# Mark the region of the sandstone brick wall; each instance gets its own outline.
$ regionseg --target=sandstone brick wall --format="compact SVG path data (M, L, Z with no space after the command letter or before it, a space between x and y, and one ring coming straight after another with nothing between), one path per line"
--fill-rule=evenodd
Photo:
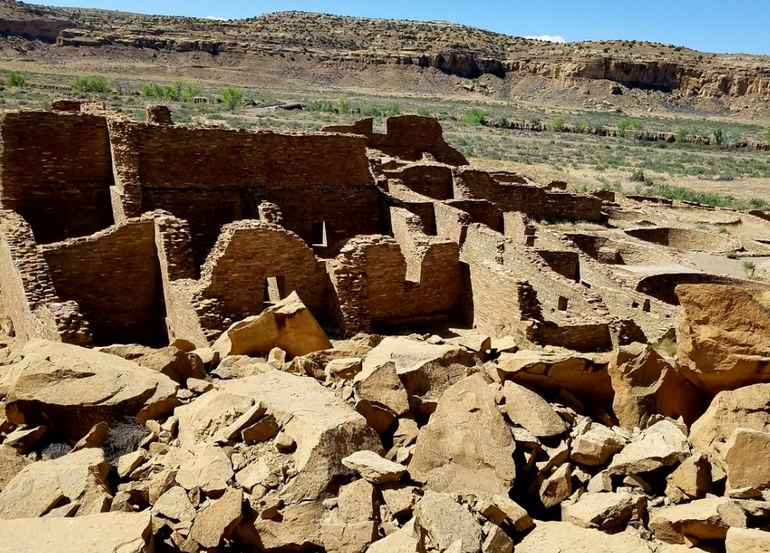
M548 265L552 270L568 279L576 282L580 280L580 264L578 254L575 252L563 250L547 250L537 249L537 253Z
M467 160L461 153L447 144L443 136L443 130L436 118L414 115L403 115L387 118L386 123L386 133L373 133L372 119L365 119L348 126L333 126L325 128L324 131L358 134L366 136L368 140L368 146L381 151L387 155L406 160L415 161L422 159L424 154L428 154L436 161L454 166L467 165Z
M22 215L32 228L38 242L51 242L91 233L107 227L113 222L109 192L113 179L107 125L104 117L75 113L29 112L9 112L0 117L0 139L2 143L0 162L0 201L2 208L13 210Z
M394 223L394 233L404 241L400 244L393 238L380 235L360 236L350 241L336 259L327 264L334 293L337 299L337 319L347 333L369 328L382 329L409 324L421 324L438 321L456 320L460 315L463 281L462 273L458 258L458 245L448 240L435 239L420 232L420 222L414 220L414 215L397 208ZM402 231L407 225L412 232L405 235Z
M327 290L324 266L300 237L278 225L254 220L245 220L226 225L202 269L200 286L202 295L219 301L224 316L234 322L250 315L259 314L265 307L265 288L268 276L276 278L279 284L281 299L295 290L304 303L319 320L326 320L327 306Z
M493 203L487 200L467 199L452 199L445 202L449 205L468 213L473 223L479 223L485 225L491 229L500 232L503 230L503 212Z
M151 217L132 220L86 237L75 238L39 247L48 265L52 281L58 295L64 299L77 301L85 319L89 322L95 344L100 345L115 343L141 343L147 345L164 345L167 341L161 273L155 245L155 228Z
M526 184L499 182L486 172L473 169L460 168L455 170L454 187L455 198L476 199L487 199L493 202L503 211L519 211L537 219L573 221L602 221L602 200L596 197L576 195L564 192L552 192L542 188Z
M88 325L83 319L75 302L63 302L57 294L50 276L47 263L41 254L29 226L19 214L5 210L0 210L0 288L2 292L5 311L12 321L16 337L22 344L28 340L38 338L84 345L90 344L91 337Z
M327 246L332 254L348 239L355 235L379 232L379 200L366 157L366 139L359 136L327 134L301 135L163 126L124 121L112 121L110 127L116 170L116 181L129 207L138 204L142 210L164 209L190 222L196 262L201 263L216 239L222 225L237 219L257 217L259 203L264 200L277 204L283 215L283 224L311 244L318 243L314 232L320 222L326 224Z
M415 192L436 200L446 200L452 198L453 190L453 180L452 169L449 165L431 164L413 164L397 169L384 171L385 176L391 179L398 179Z
M433 118L414 115L402 115L386 119L386 135L373 134L370 140L370 146L380 150L389 155L408 160L418 160L422 158L424 153L430 154L436 161L456 166L467 165L467 161L461 153L447 144L443 136L443 130L437 120Z

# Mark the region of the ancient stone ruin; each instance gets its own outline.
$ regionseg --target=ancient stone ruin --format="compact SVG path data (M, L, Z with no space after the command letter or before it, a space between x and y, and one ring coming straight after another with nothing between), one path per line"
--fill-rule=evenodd
M306 135L176 126L168 109L152 105L143 123L90 104L59 100L50 111L6 112L0 119L0 285L5 315L0 373L0 551L107 551L414 553L606 552L769 551L770 537L770 292L765 275L736 272L733 257L770 257L770 222L761 214L618 196L604 190L585 195L568 193L564 182L538 183L522 174L478 170L445 141L437 120L409 115L388 118L384 132L376 132L371 119Z

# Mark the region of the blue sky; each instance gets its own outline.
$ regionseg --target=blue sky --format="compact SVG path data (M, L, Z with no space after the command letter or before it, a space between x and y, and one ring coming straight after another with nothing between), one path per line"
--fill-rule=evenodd
M645 40L686 46L703 51L770 54L770 0L582 0L472 0L391 0L374 2L363 0L264 0L260 1L232 0L69 0L37 0L48 5L92 7L148 13L205 17L236 18L250 17L273 11L300 10L347 15L428 20L439 19L475 26L517 36L556 36L571 41L609 39Z

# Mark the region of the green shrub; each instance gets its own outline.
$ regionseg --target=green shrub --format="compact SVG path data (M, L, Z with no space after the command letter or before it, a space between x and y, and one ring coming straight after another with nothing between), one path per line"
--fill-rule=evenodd
M714 141L716 145L721 146L724 144L726 138L725 135L724 131L720 128L717 129L713 131L713 135Z
M685 140L692 134L690 130L684 127L679 127L676 131L676 137L678 141L683 141Z
M347 114L351 112L353 108L352 107L350 103L344 100L341 100L338 105L337 112L341 114Z
M243 102L243 91L238 88L228 86L223 89L220 94L220 98L227 108L232 111L237 107Z
M732 250L734 251L729 251L726 255L727 258L730 259L738 259L738 255L736 251Z
M382 111L379 107L372 105L365 104L359 108L359 113L366 117L382 117Z
M71 88L77 92L86 93L108 93L110 90L109 84L105 78L100 76L76 76L71 82Z
M141 89L141 95L144 97L169 101L184 102L190 102L195 97L200 95L201 91L199 87L186 83L180 82L176 82L169 85L162 86L155 83L144 84Z
M624 138L626 135L628 130L631 125L632 121L628 119L624 119L619 122L617 126L618 132L618 136Z
M582 121L575 124L575 131L578 133L582 134L586 134L588 131L589 127L588 123Z
M467 112L462 120L467 124L476 125L483 125L486 120L485 114L481 110L474 108Z
M6 85L13 87L25 87L27 83L24 77L19 73L15 72L11 72L6 80Z
M388 117L393 117L398 115L401 113L401 109L400 105L396 103L392 103L385 108L383 112L383 116Z
M432 114L430 112L427 108L421 107L417 109L417 114L424 117L428 117Z
M746 275L749 279L753 278L756 269L756 265L752 261L746 260L742 262L742 267Z
M331 101L325 100L316 100L318 101L313 101L308 104L307 110L313 112L320 112L331 113L335 111L335 106Z
M751 209L765 210L769 208L770 204L764 199L755 197L748 200L748 204Z
M563 132L566 127L566 122L560 118L550 120L546 122L546 129L551 132Z
M638 168L633 170L630 177L630 181L644 183L648 181L648 179L642 169Z

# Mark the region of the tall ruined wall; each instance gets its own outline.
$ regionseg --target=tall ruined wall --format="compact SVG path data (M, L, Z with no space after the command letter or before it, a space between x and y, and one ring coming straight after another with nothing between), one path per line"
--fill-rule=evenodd
M432 244L423 242L424 251L418 253L418 248L406 244L402 245L392 238L380 235L359 236L349 242L338 257L327 264L338 305L337 320L347 333L370 328L385 328L403 324L453 320L459 316L463 283L457 245L448 241L439 241ZM396 228L402 223L396 218Z
M50 242L88 234L105 228L113 222L108 190L113 181L109 139L105 117L92 115L30 111L7 113L0 118L0 139L3 143L0 158L0 202L3 208L13 210L22 215L30 225L38 242Z
M55 289L45 260L39 250L30 227L19 214L5 210L0 210L0 292L3 298L4 309L12 321L16 337L21 343L37 338L87 345L91 339L89 328L81 316L77 303L70 301L61 301Z
M51 278L57 293L64 299L77 301L85 318L90 323L95 345L138 342L147 345L163 345L167 339L164 319L165 313L160 269L155 244L155 230L153 220L148 217L143 219L135 219L92 235L41 246L41 251L49 267Z
M296 135L216 129L200 129L117 121L109 125L114 150L120 154L115 158L117 182L126 202L139 202L143 210L163 209L189 221L196 262L201 264L217 237L222 225L239 219L258 217L258 204L264 200L275 203L282 211L284 225L310 244L317 244L317 227L325 222L327 246L331 247L356 235L379 232L379 197L370 172L366 155L366 139L358 136L326 134Z
M202 269L201 280L201 290L204 297L216 299L220 304L223 315L233 322L250 315L258 315L265 307L267 278L275 278L281 299L295 291L315 316L320 319L325 318L327 307L326 277L323 265L315 256L312 250L295 234L278 225L261 221L245 220L226 225Z
M387 155L405 160L414 161L422 160L424 154L428 154L436 161L449 165L456 166L467 165L468 161L460 152L449 145L443 137L443 130L439 122L434 118L415 115L401 115L386 119L386 134L374 133L371 118L361 120L349 126L335 126L325 127L325 131L357 134L366 136L368 147L379 150Z
M390 179L398 179L415 192L436 200L446 200L452 198L453 190L453 181L452 168L446 165L434 164L413 164L393 170L387 170L383 173Z
M564 192L552 192L536 186L514 183L502 183L497 181L489 173L479 170L462 168L455 171L455 197L469 199L488 199L503 211L520 211L532 217L550 220L583 221L601 221L602 200L596 197L576 195Z

